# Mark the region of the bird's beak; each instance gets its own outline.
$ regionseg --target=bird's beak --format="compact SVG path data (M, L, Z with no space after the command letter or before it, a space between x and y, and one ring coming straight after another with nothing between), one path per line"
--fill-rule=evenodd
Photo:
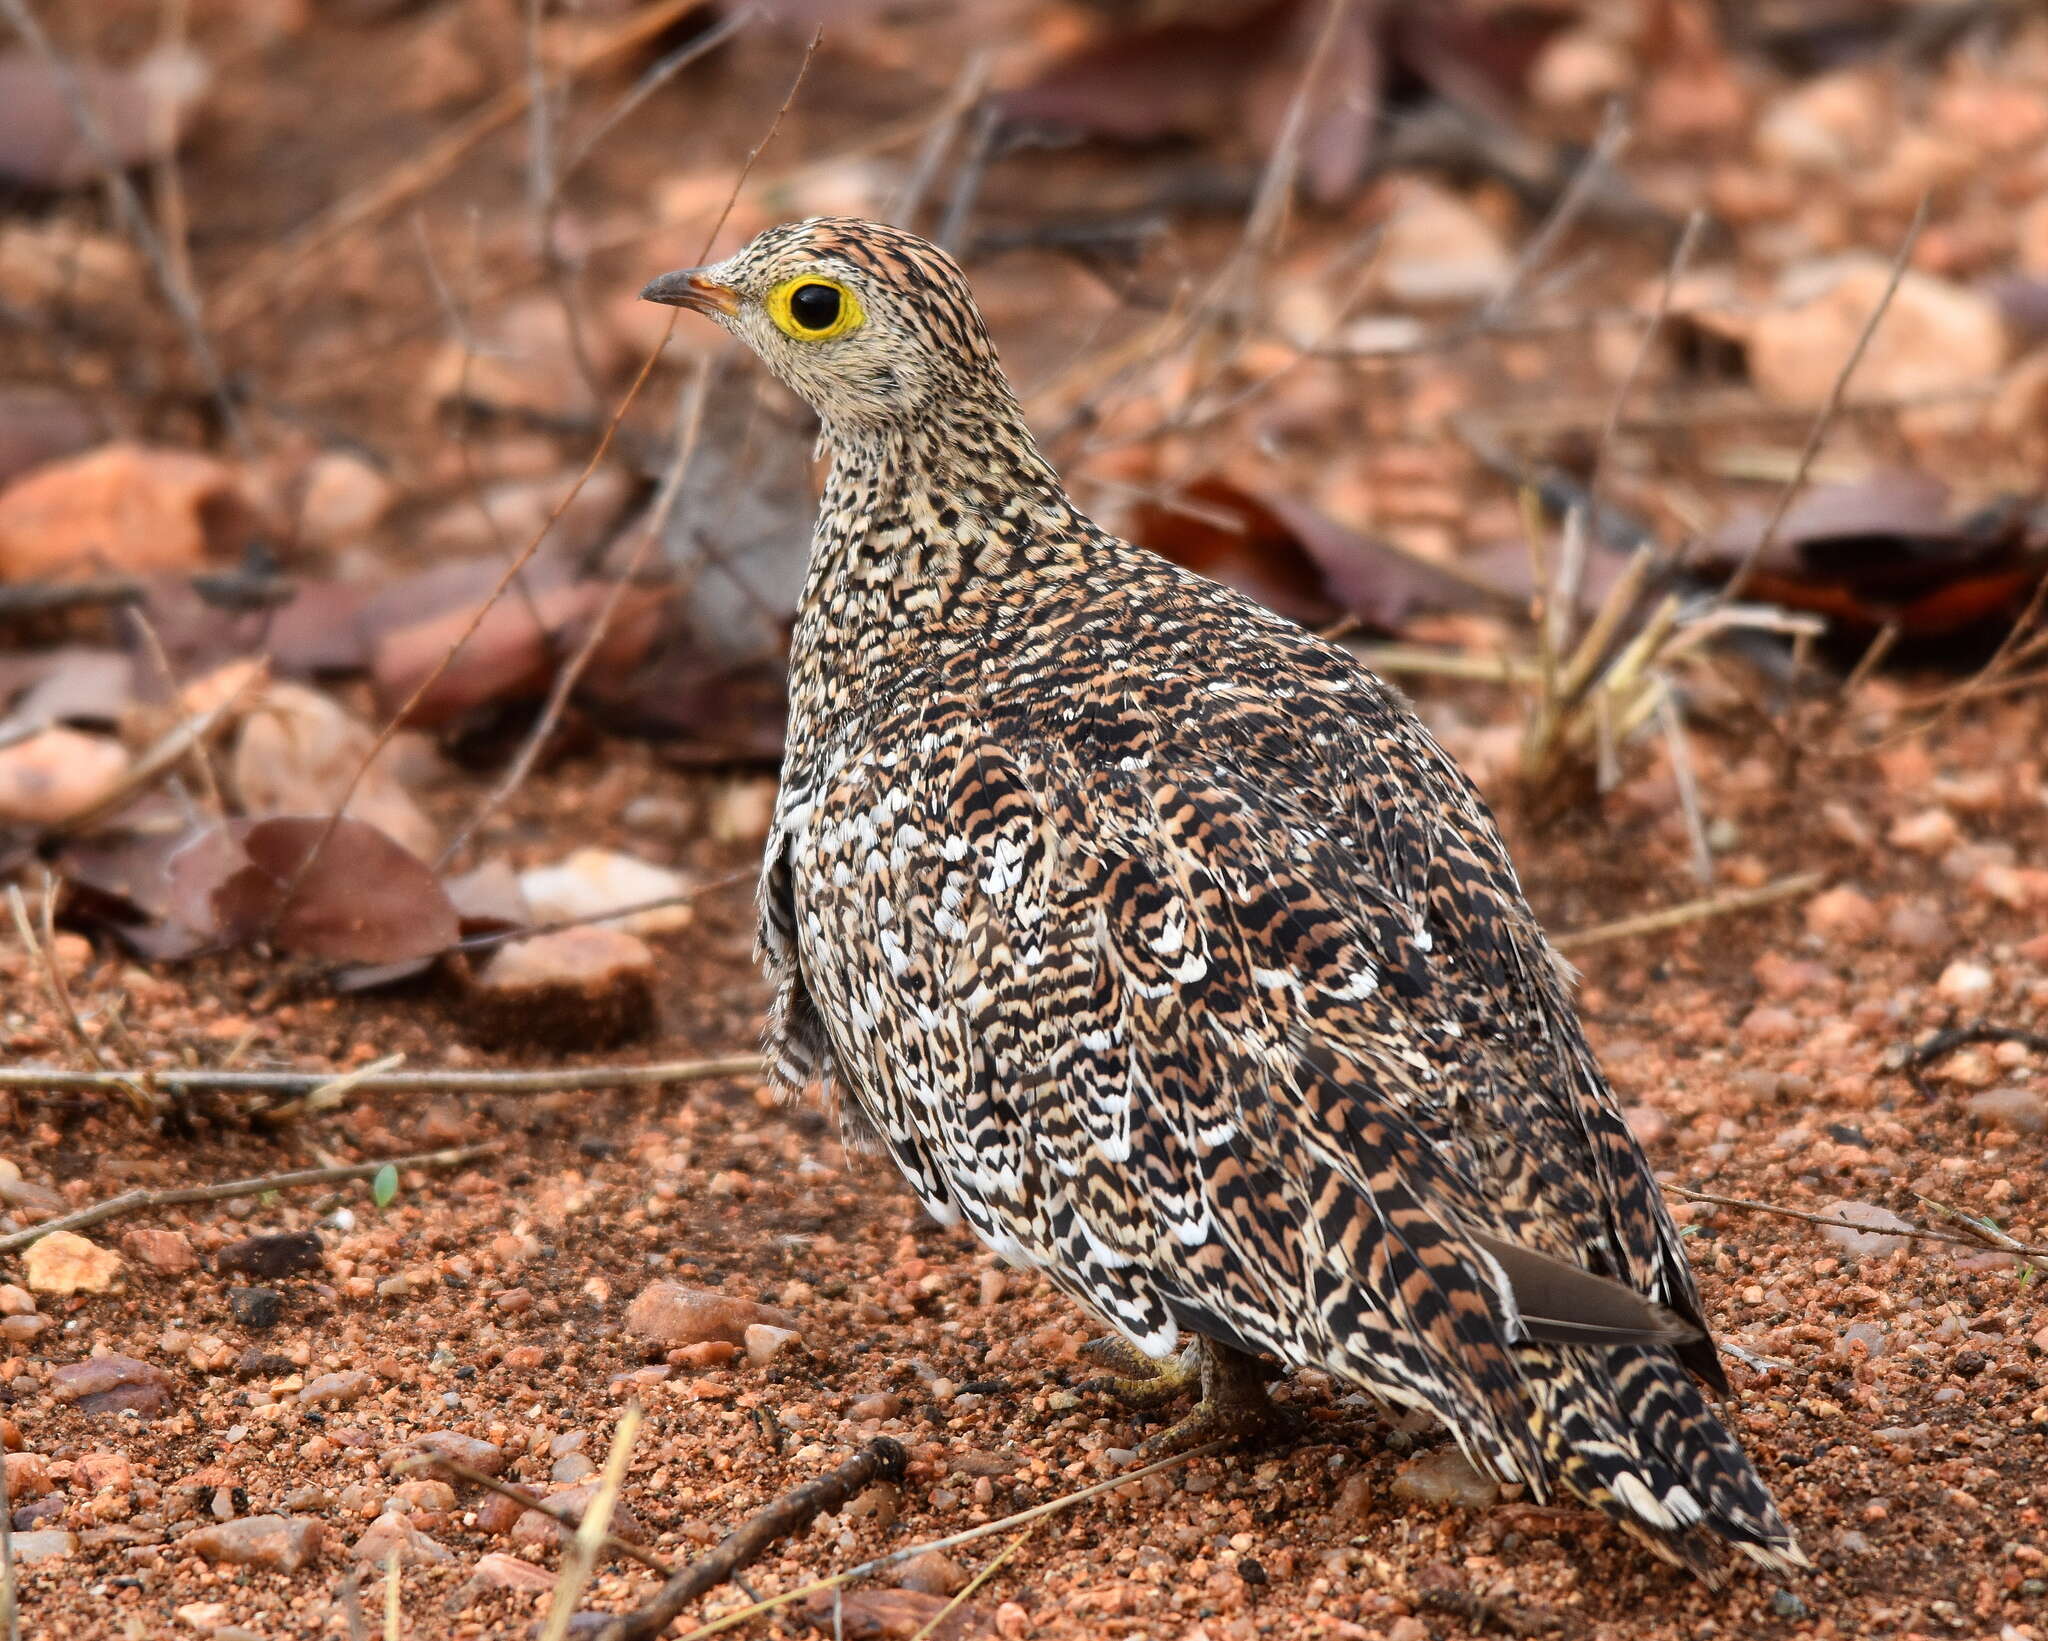
M689 309L710 316L733 317L739 312L739 297L732 289L707 277L704 269L684 269L665 274L649 282L640 294L643 300Z

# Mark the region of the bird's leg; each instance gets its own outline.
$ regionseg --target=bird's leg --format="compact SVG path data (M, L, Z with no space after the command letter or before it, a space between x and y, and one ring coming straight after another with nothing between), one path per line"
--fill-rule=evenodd
M1120 1375L1086 1381L1079 1389L1108 1391L1133 1408L1154 1408L1199 1385L1200 1402L1187 1417L1146 1439L1137 1450L1139 1458L1149 1462L1216 1439L1251 1440L1291 1427L1292 1417L1269 1399L1265 1386L1278 1372L1254 1357L1211 1340L1198 1338L1176 1356L1159 1364L1114 1335L1083 1347L1084 1351L1106 1366L1124 1370Z

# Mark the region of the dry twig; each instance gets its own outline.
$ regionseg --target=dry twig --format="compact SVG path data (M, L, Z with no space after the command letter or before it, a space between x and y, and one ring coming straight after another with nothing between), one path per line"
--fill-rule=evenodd
M0 1253L6 1253L58 1231L71 1231L128 1213L164 1207L215 1201L301 1187L370 1178L385 1168L448 1167L476 1159L499 1149L495 1142L335 1166L303 1170L199 1186L134 1189L67 1214L0 1237Z
M1718 595L1727 604L1737 600L1758 563L1774 544L1791 506L1804 487L1809 469L1842 405L1847 388L1900 285L1928 218L1929 197L1922 195L1892 264L1888 281L1837 376L1811 428L1789 481L1781 490L1763 529Z
M819 1515L835 1510L876 1482L901 1483L908 1459L900 1443L889 1437L877 1437L832 1471L785 1492L726 1537L715 1549L672 1576L650 1600L615 1619L599 1633L599 1641L655 1641L690 1602L729 1580L780 1541L806 1529Z
M444 178L479 142L521 117L532 93L532 81L522 76L454 125L420 153L324 211L283 246L252 259L235 280L220 292L214 308L220 324L232 328L263 311L280 296L291 278ZM627 14L614 28L583 45L563 69L564 80L581 75L655 37L702 4L705 0L655 0ZM0 0L0 5L17 9L24 0Z
M227 434L245 455L253 453L192 291L180 278L134 187L127 176L73 66L53 44L26 0L0 0L0 11L46 67L75 127L98 168L115 214L148 263L161 294L179 328Z
M1165 1470L1224 1450L1230 1443L1218 1439L1137 1468L1108 1477L1086 1487L998 1519L938 1539L901 1548L826 1577L755 1602L686 1633L679 1641L701 1641L805 1597L831 1590L931 1552L944 1551L1053 1516L1106 1491L1121 1488ZM601 1641L615 1641L609 1632Z
M520 1505L531 1511L554 1519L565 1527L574 1529L575 1523L566 1513L568 1506L551 1504L529 1490L500 1480L431 1448L425 1448L401 1467L405 1471L437 1471ZM671 1577L674 1570L669 1564L637 1544L607 1532L603 1541L605 1549L635 1561L663 1578Z
M2048 1054L2048 1035L1987 1022L1979 1022L1968 1026L1946 1028L1935 1032L1913 1047L1900 1065L1912 1086L1926 1099L1936 1098L1935 1092L1927 1083L1925 1074L1928 1067L1961 1047L1987 1043L2017 1042L2038 1053Z
M764 1068L762 1057L751 1054L704 1060L660 1062L643 1066L606 1066L526 1071L395 1070L361 1077L350 1086L359 1092L474 1094L525 1096L568 1092L667 1086L721 1078L759 1075ZM216 1093L260 1093L301 1098L333 1083L337 1074L330 1071L277 1071L168 1068L85 1070L33 1065L0 1068L0 1090L19 1088L59 1092L104 1092L136 1081L171 1094Z
M1955 1234L1908 1222L1893 1234L1961 1246L1994 1248L2021 1256L2023 1262L2036 1269L2048 1269L2039 1262L2048 1258L2048 1246L2034 1246L2020 1243L1997 1232L1998 1241L1974 1218L1939 1203L1929 1203L1967 1224L1975 1234ZM1661 1188L1669 1194L1724 1207L1759 1212L1824 1227L1842 1228L1867 1234L1878 1228L1846 1219L1754 1200L1730 1197L1667 1183Z
M1556 935L1551 942L1558 950L1568 952L1641 935L1658 933L1725 915L1764 906L1811 891L1824 882L1824 874L1816 871L1791 875L1754 888L1732 890L1687 901L1663 909Z

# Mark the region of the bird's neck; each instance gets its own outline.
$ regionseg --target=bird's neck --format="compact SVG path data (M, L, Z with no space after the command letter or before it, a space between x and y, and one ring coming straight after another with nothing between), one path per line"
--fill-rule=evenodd
M1077 509L1018 417L956 410L915 426L826 430L835 451L820 510L793 646L793 696L806 687L834 696L877 679L904 656L959 630L965 611L969 625L1028 600L1031 588L1085 572L1089 542L1100 534Z

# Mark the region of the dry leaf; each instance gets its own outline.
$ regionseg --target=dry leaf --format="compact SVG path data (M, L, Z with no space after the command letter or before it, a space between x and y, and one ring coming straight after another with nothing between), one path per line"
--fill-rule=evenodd
M457 914L444 889L425 864L378 829L355 817L343 817L331 830L327 815L299 815L230 823L208 829L179 850L170 863L172 920L232 944L265 938L288 952L333 961L383 966L428 957L450 948L459 934ZM326 840L309 867L303 865L324 836Z
M1875 256L1858 255L1800 272L1789 292L1790 304L1745 317L1699 315L1695 321L1745 341L1750 377L1764 397L1786 406L1814 409L1825 403L1858 338L1882 300L1892 273L1888 264ZM1910 269L1902 278L1844 395L1848 401L1905 399L1989 386L2006 362L2010 342L1996 302L1990 296Z

